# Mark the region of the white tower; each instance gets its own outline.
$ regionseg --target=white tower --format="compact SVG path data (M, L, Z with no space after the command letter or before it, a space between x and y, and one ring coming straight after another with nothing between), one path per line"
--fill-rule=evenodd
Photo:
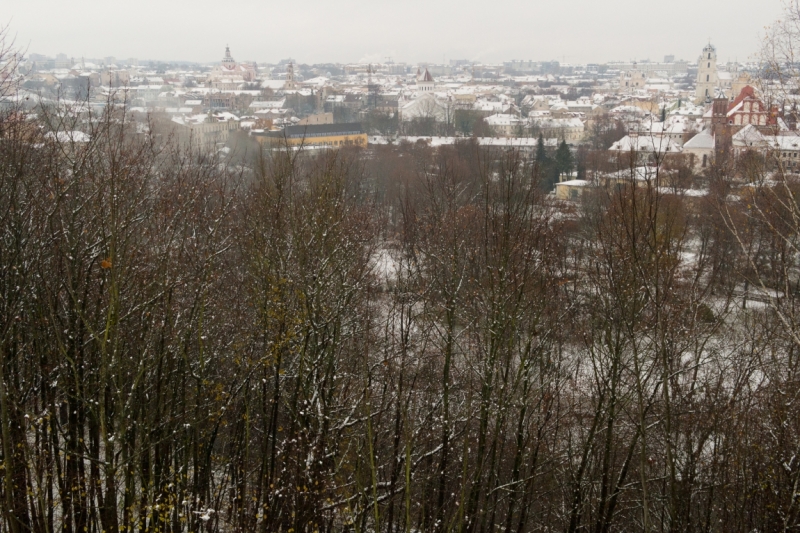
M433 78L429 72L427 68L426 68L423 75L418 75L416 82L416 88L419 93L430 93L434 91L435 87L435 82Z
M699 104L715 98L715 90L718 85L717 56L715 47L709 43L703 50L702 54L698 60L698 70L696 86L696 93L695 102Z

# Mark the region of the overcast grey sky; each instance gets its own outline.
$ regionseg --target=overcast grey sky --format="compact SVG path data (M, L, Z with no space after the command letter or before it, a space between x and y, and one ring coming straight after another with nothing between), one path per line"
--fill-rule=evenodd
M745 61L756 54L764 27L781 16L781 0L559 0L407 0L398 2L353 0L202 0L186 1L164 0L0 0L0 23L7 24L18 45L31 52L52 55L62 52L72 57L106 57L170 60L215 61L221 58L227 43L236 59L275 62L289 56L302 63L383 61L387 57L411 63L463 59L491 62L514 59L551 60L574 63L637 59L661 60L668 53L694 62L709 38L717 47L720 59Z

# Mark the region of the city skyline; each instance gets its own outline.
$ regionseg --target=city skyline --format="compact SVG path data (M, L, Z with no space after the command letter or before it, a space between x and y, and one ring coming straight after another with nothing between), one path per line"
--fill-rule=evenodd
M673 2L668 13L656 5L624 0L611 7L579 0L568 10L552 4L530 5L507 0L458 8L451 2L424 3L420 0L410 0L401 11L353 0L333 4L314 1L267 10L250 0L240 0L226 4L227 15L208 15L211 5L165 6L145 0L135 9L123 10L92 0L81 0L67 5L47 0L28 2L13 0L2 22L23 51L53 56L61 52L71 57L135 57L141 60L207 62L217 61L224 46L229 44L236 59L273 63L290 56L302 63L376 63L391 60L409 63L443 63L455 58L491 64L511 60L557 61L570 64L600 63L648 59L659 62L667 54L690 62L696 60L696 51L710 40L719 50L721 62L750 60L756 57L765 27L779 17L780 2L773 0L755 14L743 0L697 4L684 0Z

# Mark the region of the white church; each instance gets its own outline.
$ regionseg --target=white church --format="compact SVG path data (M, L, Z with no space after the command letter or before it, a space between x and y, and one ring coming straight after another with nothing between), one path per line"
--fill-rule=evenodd
M254 65L245 63L237 63L231 55L230 48L226 46L224 57L220 63L213 68L208 77L209 86L216 89L225 90L233 90L241 88L241 85L248 82L253 82L256 78L256 69Z
M439 122L447 122L451 119L452 107L446 99L441 99L435 94L436 84L434 79L427 68L422 72L418 69L415 81L415 89L413 97L410 101L403 98L399 101L399 113L401 121L410 121L416 119L425 119L429 118Z

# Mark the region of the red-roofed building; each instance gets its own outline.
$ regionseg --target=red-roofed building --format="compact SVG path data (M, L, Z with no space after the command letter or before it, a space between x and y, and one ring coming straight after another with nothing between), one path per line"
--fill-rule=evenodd
M777 126L777 108L769 109L758 96L755 89L747 84L741 91L734 101L728 102L723 98L715 99L713 104L704 115L705 123L717 130L723 125L729 127L731 136L750 123L763 133L772 133Z
M770 111L767 107L756 94L755 89L749 85L744 87L740 93L733 102L729 105L727 113L728 123L733 126L743 126L751 124L761 129L769 126L771 130L777 125L777 115L774 109Z

